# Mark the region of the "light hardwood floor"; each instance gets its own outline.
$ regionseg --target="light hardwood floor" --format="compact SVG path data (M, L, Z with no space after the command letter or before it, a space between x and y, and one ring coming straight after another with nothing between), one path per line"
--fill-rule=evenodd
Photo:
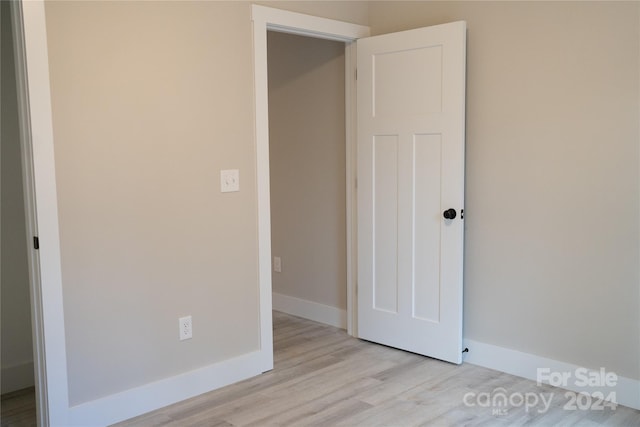
M25 389L2 395L1 399L0 418L2 427L36 427L35 389L32 387Z
M118 424L118 426L305 426L314 425L337 426L390 426L533 425L537 426L580 425L640 426L640 412L621 406L614 410L592 411L562 409L568 401L563 390L545 386L540 388L535 382L469 364L454 365L349 337L343 330L274 311L274 334L275 366L273 371ZM495 407L504 413L494 415L491 407L467 406L464 402L465 394L469 403L477 402L480 393L499 393L502 386L507 396L514 396L514 407ZM553 396L547 412L542 402L528 410L519 405L519 396L532 398L542 393L547 400Z
M274 311L274 331L275 367L273 371L121 423L116 426L174 426L178 427L199 426L217 427L238 426L418 426L517 426L521 425L544 426L598 426L640 426L640 412L619 405L615 410L563 410L568 401L563 390L546 386L538 387L535 382L468 364L458 366L349 337L343 330ZM2 400L2 426L31 426L36 422L33 400L28 391ZM464 402L465 394L469 403L475 403L482 392L495 395L501 391L515 398L515 407L468 407ZM541 402L527 411L518 401L518 396L542 396L553 396L548 411ZM492 409L504 410L502 414L493 414Z

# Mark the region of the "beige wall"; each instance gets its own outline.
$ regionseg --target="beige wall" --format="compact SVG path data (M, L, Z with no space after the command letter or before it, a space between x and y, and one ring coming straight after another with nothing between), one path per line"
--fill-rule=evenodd
M71 404L77 404L259 349L255 164L252 118L253 104L250 5L215 2L57 2L46 4L52 93L69 383ZM241 192L220 194L219 171L239 168ZM178 317L193 315L193 340L178 341Z
M253 3L263 5L274 8L287 10L300 13L337 20L364 25L368 25L369 19L369 7L367 2L361 0L349 1L316 0L314 1L304 0L300 1L278 0L273 1L269 0L251 2Z
M593 368L603 367L631 378L640 379L640 340L638 207L639 75L639 3L555 2L370 2L370 23L374 34L378 34L465 19L468 24L468 50L465 301L465 336L471 339Z
M268 49L271 201L272 255L282 257L282 273L274 272L272 285L275 292L346 310L346 281L345 106L345 80L344 43L323 40L272 32L268 33Z
M9 2L1 2L0 6L1 32L1 85L0 89L1 111L0 125L1 131L1 179L1 232L1 337L2 393L8 392L33 385L33 360L27 255L27 238L26 234L20 146L17 111L17 99Z
M70 403L74 405L257 350L259 345L257 262L257 220L253 116L254 112L251 15L249 2L47 2L46 11L52 95L62 266L62 272ZM366 15L367 5L356 3L314 5L320 14L345 20ZM240 169L241 192L220 194L219 170ZM193 340L178 342L177 318L189 314L193 316ZM309 4L284 2L279 6L304 11Z

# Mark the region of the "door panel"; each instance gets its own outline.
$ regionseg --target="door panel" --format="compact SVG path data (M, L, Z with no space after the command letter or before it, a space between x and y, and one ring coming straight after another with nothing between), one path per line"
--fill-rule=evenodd
M413 264L413 316L418 319L439 322L440 312L440 229L441 223L439 214L441 194L441 135L433 134L423 134L414 136L413 195L415 232L413 237L413 251L415 258Z
M462 298L463 224L461 212L464 206L464 108L466 23L447 24L358 40L358 334L362 338L456 363L461 363L462 339ZM450 208L457 210L456 219L443 219L443 211Z
M373 55L374 86L375 91L373 100L374 116L379 117L392 117L441 111L441 46L430 47L396 52L384 52ZM384 85L388 81L396 82L395 86Z
M374 153L374 188L373 192L374 202L374 236L375 270L373 288L373 305L375 309L393 313L397 313L398 305L397 260L398 256L396 231L398 226L397 210L398 204L398 172L397 168L398 148L398 136L383 135L374 137Z

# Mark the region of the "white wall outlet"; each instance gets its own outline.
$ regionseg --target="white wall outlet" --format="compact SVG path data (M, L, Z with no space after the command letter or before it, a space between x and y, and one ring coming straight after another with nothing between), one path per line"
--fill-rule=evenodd
M220 182L221 188L221 192L235 192L239 191L239 169L234 169L232 170L221 170L220 174L221 184Z
M274 261L273 266L275 272L282 272L282 265L281 258L279 257L274 257Z
M192 338L192 317L191 315L179 318L179 337L180 341Z

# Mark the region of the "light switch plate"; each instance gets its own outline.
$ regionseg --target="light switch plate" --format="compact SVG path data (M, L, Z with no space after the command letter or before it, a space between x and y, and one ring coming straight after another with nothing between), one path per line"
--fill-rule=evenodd
M235 192L239 191L239 169L234 169L232 170L221 170L220 174L221 184L220 182L221 188L221 192Z

